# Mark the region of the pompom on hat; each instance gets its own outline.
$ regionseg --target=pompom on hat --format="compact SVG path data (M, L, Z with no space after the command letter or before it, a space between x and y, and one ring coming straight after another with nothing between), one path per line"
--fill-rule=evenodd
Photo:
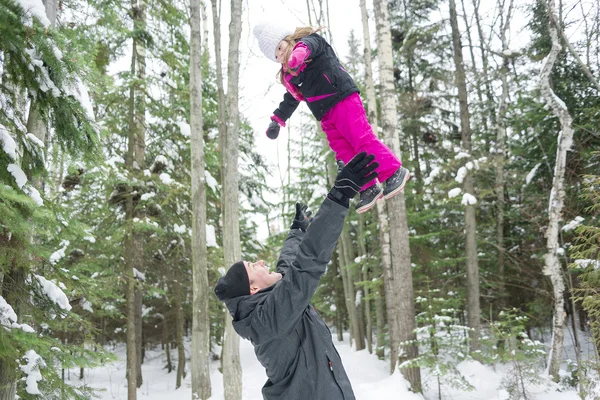
M250 295L250 287L249 278L243 261L238 261L231 266L225 275L219 279L215 287L214 291L218 299L221 301L228 299L245 295Z
M270 23L260 23L255 26L253 31L258 43L260 49L266 57L275 62L276 62L275 53L276 48L280 41L284 39L288 35L293 34L294 29L281 25Z

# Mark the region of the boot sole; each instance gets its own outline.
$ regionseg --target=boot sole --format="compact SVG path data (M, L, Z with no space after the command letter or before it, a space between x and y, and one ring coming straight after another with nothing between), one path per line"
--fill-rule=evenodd
M399 186L391 192L387 194L384 195L384 199L386 200L391 198L402 191L407 183L411 176L409 171L408 170L405 178L401 185Z
M380 195L375 198L369 203L361 207L356 209L357 213L359 213L360 214L365 212L372 208L374 206L375 206L378 201L383 199L384 198L383 191L382 192L381 190Z

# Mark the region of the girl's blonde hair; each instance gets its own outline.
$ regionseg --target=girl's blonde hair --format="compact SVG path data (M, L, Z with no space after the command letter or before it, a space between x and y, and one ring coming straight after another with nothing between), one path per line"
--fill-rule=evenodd
M286 36L282 40L288 42L288 47L287 47L283 56L283 60L282 67L278 74L280 81L283 85L284 81L284 72L287 72L293 75L297 75L297 72L292 71L287 64L292 51L297 42L301 39L313 33L319 32L325 28L324 26L320 26L315 29L309 26L307 27L299 27L291 34ZM312 60L309 59L305 62L309 62Z

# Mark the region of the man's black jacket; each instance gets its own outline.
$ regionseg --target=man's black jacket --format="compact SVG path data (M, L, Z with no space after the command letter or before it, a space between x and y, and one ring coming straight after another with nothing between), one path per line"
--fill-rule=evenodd
M338 353L333 344L331 332L309 302L318 286L320 278L330 260L337 241L340 235L348 209L326 198L306 233L296 230L291 231L284 244L277 266L277 271L284 274L283 279L273 286L255 294L226 300L226 304L233 317L233 327L239 335L252 341L258 361L265 367L268 379L262 390L264 399L307 400L355 400L354 394Z

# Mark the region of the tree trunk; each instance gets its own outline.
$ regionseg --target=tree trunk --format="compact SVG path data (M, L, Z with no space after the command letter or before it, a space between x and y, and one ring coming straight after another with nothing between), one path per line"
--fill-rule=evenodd
M137 380L137 388L141 387L143 382L142 379L142 372L141 367L143 360L143 340L142 306L143 301L142 297L143 295L142 290L143 284L141 282L135 285L135 321L136 365L137 372L136 376ZM137 244L136 249L143 244L138 236L135 244ZM141 261L141 258L137 259Z
M227 119L226 134L224 138L224 146L222 155L224 180L223 189L224 216L223 221L224 236L223 241L224 248L228 250L224 254L225 269L241 259L241 249L239 227L239 213L238 208L239 200L238 187L239 175L238 168L239 128L238 99L239 65L239 44L241 33L242 2L237 0L231 0L231 19L229 33L228 79L227 102ZM231 317L226 311L223 351L223 379L225 400L240 400L242 388L242 374L239 356L239 337L233 329Z
M480 349L480 313L479 286L479 277L477 251L475 206L468 203L465 206L465 246L467 271L467 310L470 342L470 351L474 352ZM450 0L450 20L452 28L452 36L454 59L456 70L455 78L459 96L462 146L464 152L471 154L471 133L465 72L457 18L455 0ZM463 184L463 192L470 195L474 194L472 171L468 168Z
M24 306L24 301L27 297L25 290L25 268L20 264L21 258L15 253L10 271L3 277L1 294L7 303L11 305L18 318L17 323L22 323L22 314ZM18 361L2 357L0 360L0 400L14 400L16 395L17 375ZM19 243L15 239L15 245L19 247Z
M345 224L340 238L340 249L343 254L343 263L342 270L345 274L347 283L346 290L346 294L348 313L353 335L355 342L355 346L356 350L360 350L364 349L364 337L361 337L360 333L361 331L359 317L357 311L358 305L356 301L355 281L354 274L350 266L353 262L353 256L351 239L348 230L348 224Z
M191 32L190 49L190 134L191 156L192 234L191 242L192 258L192 284L193 288L191 369L192 375L192 399L205 400L211 397L211 386L209 366L210 356L210 322L208 272L208 263L206 241L206 190L205 179L202 101L202 82L201 65L202 67L200 16L201 0L191 0L190 5L190 28Z
M163 326L163 346L165 347L166 367L168 373L171 373L173 368L171 359L170 344L171 344L169 332L169 325L167 322L166 314L162 320ZM194 361L192 358L192 364Z
M371 47L366 0L360 0L363 34L366 91L367 103L368 119L374 133L377 134L378 130L377 105L372 66ZM380 229L380 239L382 251L382 262L384 270L389 270L390 257L387 215L385 208L380 202L377 207ZM377 354L380 358L383 357L385 336L384 333L383 298L379 296L376 301L377 319L376 327L377 331Z
M365 334L367 342L367 346L369 353L373 353L372 342L372 327L371 306L369 298L370 292L368 286L367 286L370 281L370 275L367 266L361 265L362 273L361 279L364 283L363 288L363 297L362 301L364 305ZM360 255L363 260L367 257L367 253L364 236L364 214L359 214L358 232Z
M542 69L540 77L541 90L546 102L551 108L554 115L559 118L562 130L558 135L558 142L553 181L548 207L549 221L545 234L547 241L546 246L547 252L544 257L545 263L543 273L549 277L553 286L554 304L553 332L548 365L548 372L558 383L560 363L562 358L563 332L565 316L564 307L564 296L565 285L562 273L562 267L557 254L559 234L565 195L564 184L567 151L571 148L573 139L572 118L564 102L556 96L550 85L550 76L557 57L562 48L558 36L556 25L550 22L548 26L552 43L552 47ZM547 4L550 21L556 21L554 0L548 0Z
M225 96L223 84L221 46L220 11L217 7L221 3L217 0L211 0L213 20L213 30L215 54L216 75L216 79L218 98L218 114L219 150L222 161L225 144L224 142L226 133L226 117ZM224 182L224 169L221 169L221 182Z
M477 27L480 44L481 57L484 81L486 91L487 107L491 120L492 126L496 125L496 116L494 110L494 99L490 79L486 78L490 76L489 72L488 57L486 54L486 50L489 45L485 42L484 35L479 13L480 0L473 0L474 12L475 19Z
M471 27L469 23L469 18L465 6L464 0L461 0L461 3L463 12L462 14L465 26L465 31L469 47L469 51L472 63L472 69L475 80L475 89L479 103L484 111L487 107L484 103L482 89L483 89L481 76L479 72L474 51L474 47L471 35ZM487 133L488 131L488 122L485 111L481 114L481 119L484 131ZM479 0L474 0L475 4ZM489 108L490 103L486 104ZM487 81L487 75L485 75L486 79ZM487 140L487 135L485 135L485 136ZM475 5L478 7L478 4Z
M349 343L351 346L356 336L354 320L354 308L353 299L351 299L350 291L351 291L349 282L344 253L343 247L343 243L340 239L337 246L339 270L342 279L344 295L343 294L345 305L347 310L349 323Z
M174 283L174 295L175 299L174 303L176 331L176 340L178 352L178 358L176 382L176 389L180 387L183 379L185 378L185 352L183 336L184 326L183 308L182 303L181 277L179 273Z
M418 348L414 344L405 346L401 354L398 353L400 344L416 340L412 274L404 194L400 193L386 202L388 210L390 225L390 236L391 266L387 274L386 293L389 333L391 349L391 370L395 369L396 363L411 360L418 356ZM391 36L387 1L378 0L374 2L375 8L381 84L382 112L382 123L384 139L389 148L400 158L401 154L397 129L396 97L393 76L393 66ZM420 368L401 368L402 373L410 383L415 392L421 392Z
M385 350L385 334L384 330L385 324L385 308L383 296L383 286L378 291L378 295L375 301L376 311L376 329L377 331L376 354L379 359L383 359Z
M506 117L507 107L506 102L509 95L508 79L509 67L509 58L504 55L509 48L507 34L509 30L513 5L513 0L511 0L505 16L503 9L504 3L502 3L502 10L500 14L501 22L501 37L503 60L500 76L502 90L497 113L497 133L495 154L493 154L496 170L495 190L496 196L496 236L497 250L498 282L498 312L504 308L505 290L505 258L504 235L505 225L504 220L505 206L504 189L505 185L504 174L504 166L506 154L506 147L505 143L506 137Z

